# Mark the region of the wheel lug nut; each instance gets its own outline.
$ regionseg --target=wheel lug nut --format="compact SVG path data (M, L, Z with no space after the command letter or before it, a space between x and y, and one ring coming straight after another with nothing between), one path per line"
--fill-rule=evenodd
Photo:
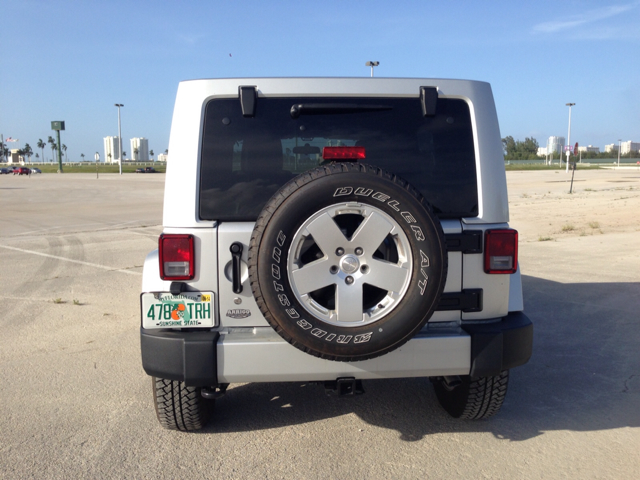
M368 273L369 269L369 266L367 265L362 265L360 271L364 274Z
M355 254L359 256L363 254L363 249L361 247L357 247L355 250Z
M348 285L352 285L354 282L354 278L351 276L347 276L345 279L346 284Z
M338 273L339 269L336 265L330 267L330 272L331 274L335 274Z
M336 249L336 255L338 256L340 256L344 255L345 251L343 248L340 247Z

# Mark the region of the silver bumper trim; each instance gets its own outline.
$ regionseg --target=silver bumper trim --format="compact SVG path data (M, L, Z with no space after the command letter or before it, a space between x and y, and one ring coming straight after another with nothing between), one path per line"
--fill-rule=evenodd
M290 381L320 381L333 380L340 377L353 377L357 379L371 379L460 375L469 375L471 359L471 337L464 332L454 333L421 333L400 348L378 358L356 362L339 362L322 359L302 352L285 341L269 327L229 329L223 330L217 343L217 371L219 383L269 382Z

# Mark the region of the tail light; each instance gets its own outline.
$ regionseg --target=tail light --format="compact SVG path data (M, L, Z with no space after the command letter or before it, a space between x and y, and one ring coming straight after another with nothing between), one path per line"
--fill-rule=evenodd
M365 147L361 146L341 146L337 147L324 147L323 149L322 156L324 160L334 160L338 161L345 160L358 160L365 159Z
M484 271L489 274L511 274L517 272L517 262L518 234L516 230L510 229L495 229L485 231L485 244Z
M194 278L195 271L194 239L193 235L183 234L162 234L159 238L159 251L160 277L164 280L190 280Z

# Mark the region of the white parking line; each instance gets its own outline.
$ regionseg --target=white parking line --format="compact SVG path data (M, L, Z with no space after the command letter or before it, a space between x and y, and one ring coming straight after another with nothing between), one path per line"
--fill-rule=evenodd
M128 270L122 269L113 268L98 264L83 261L75 260L59 256L44 253L35 251L28 250L4 245L0 245L0 249L1 248L27 253L60 260L92 267L98 268L109 271L113 271L140 276L142 273Z
M60 226L55 226L34 230L25 232L21 232L11 236L16 236L27 235L31 234L36 233L36 234L62 228L87 227L94 225L103 225L105 224L96 222L94 223L88 223L76 224Z

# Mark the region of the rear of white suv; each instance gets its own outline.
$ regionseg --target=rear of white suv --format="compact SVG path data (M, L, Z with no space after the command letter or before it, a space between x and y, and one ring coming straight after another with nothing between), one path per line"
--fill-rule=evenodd
M506 183L498 125L490 87L482 82L424 79L232 79L181 82L173 116L165 191L163 230L158 249L145 260L141 300L143 368L152 377L158 419L165 427L183 430L199 429L208 420L211 403L233 382L318 381L349 395L361 391L361 380L406 377L431 377L442 406L456 418L484 418L496 413L504 400L509 369L527 362L532 350L532 325L523 312L520 276L517 266L517 233L509 228Z

